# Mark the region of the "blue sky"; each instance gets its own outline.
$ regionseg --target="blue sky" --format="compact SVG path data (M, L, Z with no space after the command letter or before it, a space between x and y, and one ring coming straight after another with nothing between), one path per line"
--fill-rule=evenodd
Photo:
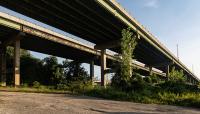
M200 8L200 0L117 0L125 9L152 33L169 49L176 55L176 44L180 45L179 46L179 56L180 60L192 70L192 65L194 70L194 72L200 79L200 12L199 14Z
M179 56L180 60L192 70L192 66L193 64L195 74L200 77L200 50L200 12L199 14L200 8L200 0L117 0L126 10L152 33L169 49L176 55L176 44L180 45L179 46ZM21 18L25 19L29 21L51 29L63 34L70 35L61 31L31 19L8 10L0 6L0 11L2 11ZM32 52L32 54L39 58L43 58L47 56L42 54ZM96 67L96 75L100 76L100 71L99 67ZM89 65L84 65L88 69Z

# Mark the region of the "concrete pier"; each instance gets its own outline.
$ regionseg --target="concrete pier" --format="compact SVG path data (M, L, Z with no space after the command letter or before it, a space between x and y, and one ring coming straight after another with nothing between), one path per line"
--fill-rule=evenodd
M20 40L16 40L14 43L14 68L13 71L14 69L13 73L14 77L15 86L19 86L20 84Z
M1 77L1 84L0 82L1 86L6 86L6 47L0 47L0 69L1 75L0 73Z
M101 86L106 86L106 77L105 73L106 67L106 50L101 50Z

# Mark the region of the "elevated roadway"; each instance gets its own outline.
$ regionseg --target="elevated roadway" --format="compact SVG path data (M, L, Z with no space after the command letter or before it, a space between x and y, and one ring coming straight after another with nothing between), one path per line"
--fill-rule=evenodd
M199 82L199 79L180 61L163 45L147 30L139 23L132 17L114 0L58 0L54 1L48 0L1 0L0 5L42 22L72 34L91 42L97 45L95 47L102 47L107 43L106 47L101 50L102 70L102 77L103 77L106 64L104 56L103 57L105 49L109 49L115 52L120 53L120 48L116 42L120 41L121 37L121 31L125 28L130 27L139 34L140 39L137 46L134 54L137 60L143 63L150 68L154 67L163 71L168 75L170 70L171 66L175 66L179 70L183 70L188 80L193 80L194 84L195 83Z
M90 65L91 61L94 61L93 65L99 65L100 67L100 60L101 52L92 46L87 45L71 38L42 27L13 16L10 15L5 13L0 12L0 45L14 46L15 41L16 43L16 38L21 37L20 40L20 48L24 49L38 52L52 55L57 56L64 58L70 59L81 62L89 63ZM119 61L118 57L111 53L107 52L106 55L107 63L107 67L111 68L114 67L110 64L115 61ZM138 70L142 70L143 74L144 75L149 73L150 69L143 64L139 63L136 61L132 63ZM166 76L166 74L161 71L154 69L153 68L152 73L162 76ZM90 74L94 76L94 71Z

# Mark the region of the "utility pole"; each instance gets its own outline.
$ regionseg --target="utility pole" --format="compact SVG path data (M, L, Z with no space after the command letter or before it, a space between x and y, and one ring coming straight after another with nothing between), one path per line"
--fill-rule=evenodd
M178 44L176 45L177 49L177 57L179 61L179 49Z

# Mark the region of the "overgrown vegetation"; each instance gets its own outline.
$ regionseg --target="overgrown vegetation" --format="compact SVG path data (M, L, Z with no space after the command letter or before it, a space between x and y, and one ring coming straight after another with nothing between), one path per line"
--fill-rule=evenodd
M145 87L145 89L141 89L140 91L129 92L125 92L115 88L109 87L111 88L95 88L90 91L87 92L86 95L99 97L109 99L124 101L129 101L141 103L148 103L152 104L153 103L158 104L177 105L181 106L200 107L200 93L198 92L191 92L175 93L163 90L161 89L164 89L158 86L153 87L151 86L149 87ZM190 91L192 90L187 90Z
M184 75L183 70L177 71L179 70L175 70L175 67L172 67L172 69L169 75L169 79L175 81L180 81L185 82L186 81L186 77Z
M128 28L129 29L124 29L122 32L121 50L122 54L122 61L121 66L119 70L112 79L112 82L111 87L107 88L96 88L88 92L89 95L101 97L111 99L120 100L124 100L137 102L148 103L168 104L177 105L188 106L192 106L199 107L200 99L198 98L200 94L200 89L195 85L191 85L186 83L186 78L182 70L177 70L173 66L169 75L169 79L164 78L164 80L160 77L159 77L154 74L151 76L146 76L144 77L137 73L136 72L130 65L130 61L131 61L133 57L132 55L134 50L137 43L136 44L137 33ZM130 68L134 70L130 74ZM129 48L132 47L131 49Z

